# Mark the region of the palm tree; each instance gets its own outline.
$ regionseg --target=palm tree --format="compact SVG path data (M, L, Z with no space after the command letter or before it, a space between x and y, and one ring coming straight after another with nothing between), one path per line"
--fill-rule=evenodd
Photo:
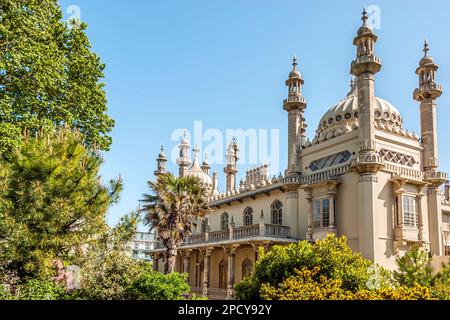
M170 173L162 175L159 175L156 182L149 181L148 185L153 194L144 194L143 205L142 209L145 213L144 223L157 233L157 239L161 241L166 248L166 259L164 271L165 274L173 272L178 248L183 241L192 234L192 232L196 227L196 218L205 216L210 210L207 203L207 189L199 183L197 178L191 177L176 177Z

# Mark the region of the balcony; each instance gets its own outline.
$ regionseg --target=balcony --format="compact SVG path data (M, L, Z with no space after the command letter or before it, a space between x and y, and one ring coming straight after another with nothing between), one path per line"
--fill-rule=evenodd
M269 239L287 240L290 242L295 239L290 239L290 227L270 224L252 224L254 225L245 226L228 230L223 230L199 234L195 234L191 236L182 243L181 247L197 245L203 245L223 243L238 242L244 240L271 240ZM155 246L155 250L160 250L165 247L159 242Z

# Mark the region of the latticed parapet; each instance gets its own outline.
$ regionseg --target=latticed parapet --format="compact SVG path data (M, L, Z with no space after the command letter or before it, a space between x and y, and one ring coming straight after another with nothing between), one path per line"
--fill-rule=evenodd
M306 108L306 103L307 105L306 99L303 97L305 96L289 96L288 98L283 101L283 106L284 110L289 111L295 109L297 109L302 110Z
M379 72L381 68L381 59L373 55L367 55L369 56L365 56L357 57L351 64L351 74L355 76L359 76L364 73L370 73L375 74Z
M426 171L424 175L424 180L436 186L437 185L441 185L447 182L448 182L448 174L444 172L434 171Z
M352 160L352 168L360 173L374 173L378 171L384 167L384 159L376 153L362 153L358 155Z
M438 84L432 83L429 83L421 85L419 87L414 90L413 96L414 100L419 101L419 102L425 99L435 99L441 96L443 91L442 90L442 86Z

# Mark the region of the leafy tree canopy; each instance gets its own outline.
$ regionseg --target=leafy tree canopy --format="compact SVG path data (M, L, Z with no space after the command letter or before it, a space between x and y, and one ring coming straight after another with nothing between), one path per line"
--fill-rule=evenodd
M112 139L108 135L114 125L114 121L108 117L104 84L100 82L104 75L104 65L96 54L91 51L91 46L85 32L87 25L78 21L62 22L62 13L57 0L1 0L0 5L0 153L8 151L20 144L20 133L25 129L34 133L42 128L68 126L79 131L83 134L85 144L102 150L108 150Z
M102 159L98 154L86 148L82 143L83 139L82 135L69 129L63 129L46 133L40 132L35 136L27 135L23 136L21 146L12 152L9 160L0 159L0 266L4 275L15 276L22 280L31 277L48 277L53 267L54 258L66 262L75 261L84 255L88 246L98 246L102 238L106 243L110 228L106 222L106 213L111 204L117 201L122 185L120 179L111 181L105 186L100 179L99 172Z

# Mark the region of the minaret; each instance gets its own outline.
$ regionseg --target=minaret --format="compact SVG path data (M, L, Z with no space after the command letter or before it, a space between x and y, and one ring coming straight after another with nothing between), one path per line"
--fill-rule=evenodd
M420 61L419 66L416 70L416 73L419 77L419 87L414 91L413 98L420 103L421 136L423 149L423 166L425 173L425 179L429 184L427 197L430 246L432 255L443 255L442 225L442 211L441 207L442 197L439 187L447 181L447 174L438 171L437 127L436 100L442 93L442 89L440 85L436 84L435 77L438 67L435 63L432 57L428 55L428 44L425 40L424 47L424 56Z
M189 166L192 164L189 154L190 147L189 143L186 138L186 132L185 130L184 136L180 143L179 147L180 151L180 156L176 161L176 162L179 166L179 177L183 177L187 176Z
M378 225L375 221L377 206L376 202L378 197L377 188L378 178L377 173L383 166L383 160L376 152L374 119L375 97L374 87L375 83L374 76L381 70L381 63L379 58L375 56L374 47L377 37L367 22L368 18L366 8L364 8L362 15L363 25L359 28L353 43L357 48L356 58L351 64L351 74L356 77L356 93L358 97L359 146L360 148L359 152L352 162L352 167L359 175L357 200L358 204L358 242L359 250L364 257L376 262L378 252L383 252L381 243L378 238L379 230Z
M156 177L157 176L168 173L167 172L166 165L167 160L164 152L164 148L162 144L161 147L161 149L157 159L156 158L157 164L157 169L154 173Z
M204 160L202 164L201 168L205 173L209 175L210 171L210 168L208 159L208 155L206 153L204 156Z
M428 55L429 50L427 41L424 42L424 56L420 61L419 66L416 70L416 73L419 77L419 87L414 91L413 98L420 103L421 136L424 150L423 165L425 171L437 171L438 165L437 133L436 120L436 99L442 95L442 89L440 85L436 84L435 77L438 67L434 62L433 58Z
M379 58L375 56L374 45L377 41L377 37L367 22L368 18L366 8L364 8L362 15L363 24L359 29L353 43L357 48L356 58L351 65L351 74L357 77L358 102L359 106L358 115L360 141L361 145L360 153L367 154L373 154L375 150L375 129L374 125L375 121L374 116L375 99L374 84L374 75L379 72L381 68L381 62Z
M239 151L236 140L237 139L233 138L228 147L226 156L227 164L225 168L224 169L224 173L226 173L226 192L230 192L236 188L236 174L238 170L237 171L238 151Z
M293 69L289 74L289 78L285 81L288 88L288 98L283 101L283 109L288 112L288 160L287 175L298 174L301 172L301 167L299 163L299 153L305 138L306 125L304 116L304 112L307 104L305 99L302 94L302 86L304 83L300 73L297 68L297 59L295 54L292 61Z

